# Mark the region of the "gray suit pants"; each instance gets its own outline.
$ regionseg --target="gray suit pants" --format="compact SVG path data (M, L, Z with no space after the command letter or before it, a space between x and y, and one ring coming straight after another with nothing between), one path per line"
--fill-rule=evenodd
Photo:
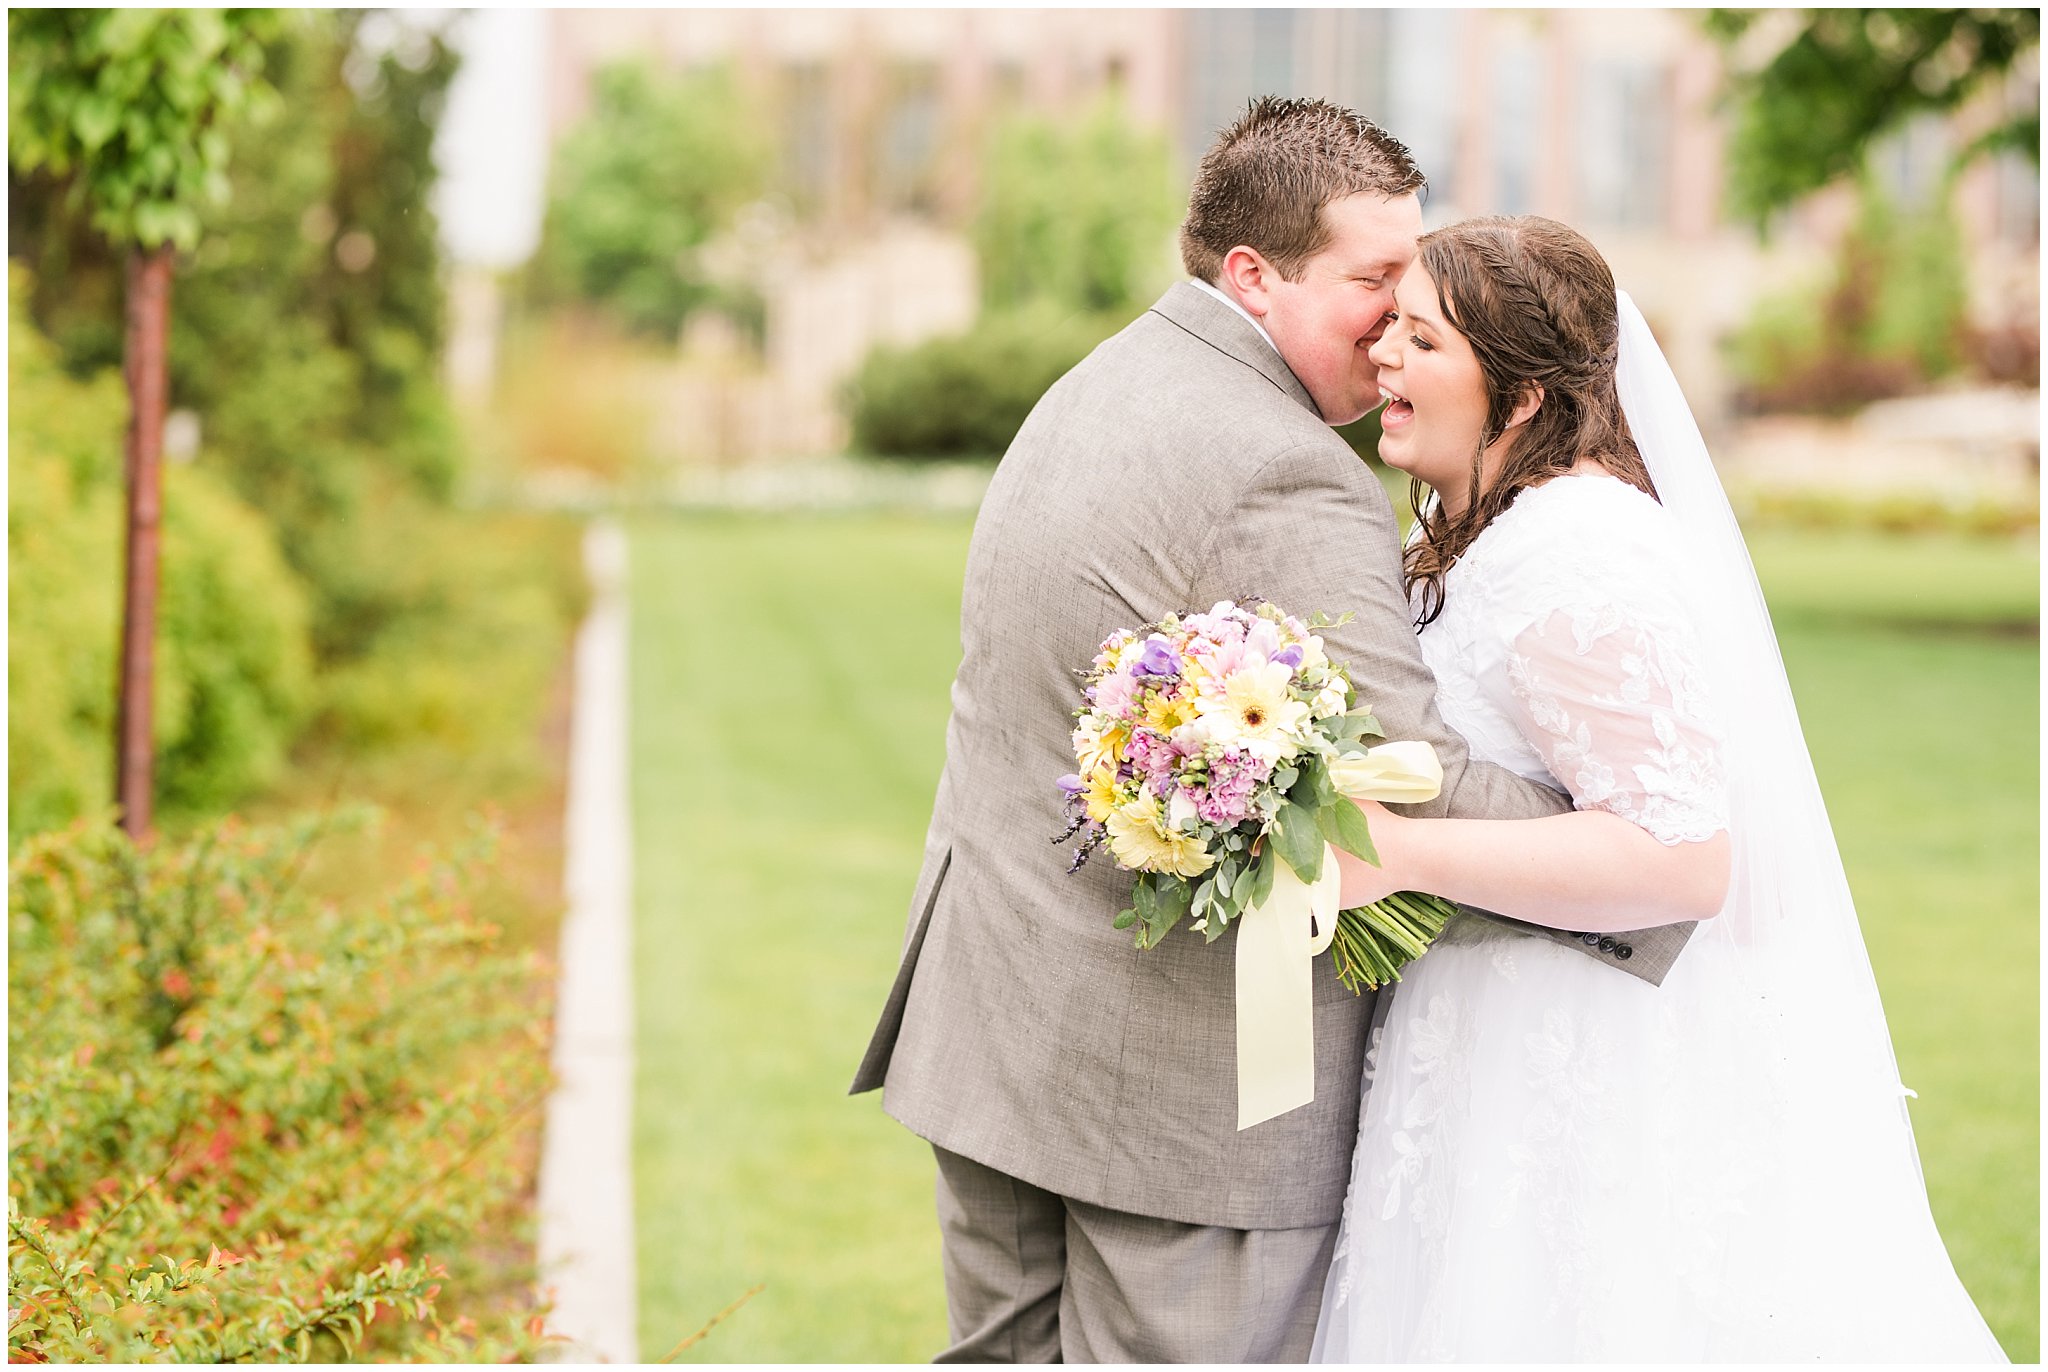
M1129 1214L1059 1196L935 1146L938 1168L937 1197L952 1344L935 1362L1304 1362L1310 1349L1338 1226L1242 1231Z

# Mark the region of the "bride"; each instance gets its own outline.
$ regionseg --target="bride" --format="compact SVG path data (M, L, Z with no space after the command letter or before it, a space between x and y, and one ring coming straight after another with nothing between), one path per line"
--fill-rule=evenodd
M1312 1357L1319 1361L2004 1360L1954 1272L1932 1220L1881 1006L1766 611L1743 544L1689 411L1647 327L1586 239L1557 222L1523 216L1469 221L1428 234L1396 294L1397 315L1371 353L1386 396L1381 457L1434 491L1405 553L1405 576L1444 715L1481 757L1570 792L1579 814L1522 822L1408 819L1368 804L1382 868L1344 859L1346 907L1413 888L1599 941L1616 931L1701 919L1661 988L1488 921L1457 920L1394 992L1368 1057L1360 1137Z

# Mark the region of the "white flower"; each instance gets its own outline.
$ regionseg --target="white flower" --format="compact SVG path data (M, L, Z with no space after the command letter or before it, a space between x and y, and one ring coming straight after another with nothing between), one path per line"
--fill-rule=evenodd
M1197 704L1211 741L1242 747L1269 761L1292 756L1300 750L1301 731L1309 720L1309 707L1293 699L1290 688L1292 672L1285 664L1271 663L1242 669L1206 684Z

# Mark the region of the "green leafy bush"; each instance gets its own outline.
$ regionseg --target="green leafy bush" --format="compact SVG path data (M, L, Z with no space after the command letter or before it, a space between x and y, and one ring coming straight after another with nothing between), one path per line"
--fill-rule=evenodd
M378 579L365 579L357 611L376 623L368 648L329 665L316 680L315 737L355 752L425 744L468 755L523 744L543 710L545 692L561 664L569 632L587 596L580 569L580 527L572 517L481 511L455 514L396 500L367 520L324 528L325 555L344 566L352 549Z
M87 822L31 839L11 866L9 889L10 1361L498 1359L531 1355L538 1341L531 1310L511 1311L497 1333L448 1314L470 1279L462 1254L519 1207L526 1175L500 1142L545 1093L543 969L493 951L497 931L469 909L467 894L491 851L489 834L377 900L346 908L293 894L318 821L257 832L229 822L191 842L136 850L119 831Z
M1758 488L1735 484L1729 490L1730 500L1745 527L1783 526L1817 530L1860 529L1896 534L1943 532L1984 537L2010 537L2039 531L2039 501L1986 491L1936 494L1905 491L1862 493L1827 490Z
M855 450L873 455L917 459L1001 456L1044 391L1120 325L1118 321L1097 316L1057 316L1046 310L986 318L964 335L936 339L908 348L881 347L870 353L848 385L846 393Z
M120 467L126 400L120 381L111 372L80 382L63 375L48 344L19 311L27 283L18 269L11 277L13 312L9 356L9 838L96 811L111 799L113 718L119 646L124 510ZM304 589L285 564L271 529L218 478L202 470L175 466L166 471L154 704L160 798L167 810L191 812L229 804L275 776L309 703L308 611Z

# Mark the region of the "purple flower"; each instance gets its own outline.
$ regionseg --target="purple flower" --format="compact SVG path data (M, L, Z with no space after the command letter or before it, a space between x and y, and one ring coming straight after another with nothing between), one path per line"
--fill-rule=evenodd
M1303 657L1303 650L1299 644L1291 644L1272 656L1272 661L1286 665L1291 669L1299 670Z
M1056 786L1064 792L1070 798L1078 795L1084 787L1078 775L1071 773L1062 776L1056 780Z
M1154 634L1145 643L1136 661L1137 670L1142 674L1155 677L1178 678L1181 673L1179 656L1164 637Z

